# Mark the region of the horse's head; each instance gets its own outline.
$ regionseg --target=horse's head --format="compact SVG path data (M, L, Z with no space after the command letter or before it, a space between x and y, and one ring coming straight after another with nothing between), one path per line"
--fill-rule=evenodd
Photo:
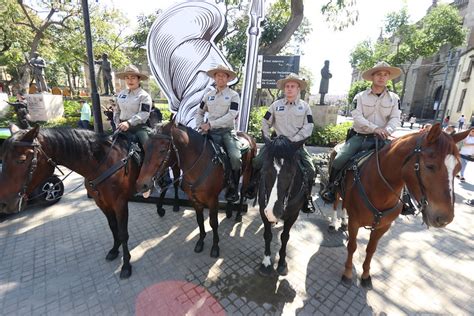
M280 136L271 141L265 138L266 148L266 152L264 162L262 169L262 177L260 182L259 197L259 204L261 209L264 208L264 212L267 218L271 222L276 222L278 218L282 217L289 202L290 193L294 191L295 185L299 185L301 190L301 178L296 176L298 169L298 158L295 152L304 144L304 140L297 143L292 143L285 137Z
M170 160L174 154L171 135L171 129L174 122L171 122L166 124L156 126L153 135L152 133L144 146L144 153L145 151L144 159L139 176L136 182L136 188L137 192L145 192L149 190L153 187L153 182L158 178L162 176L164 172L168 172L168 168L170 164Z
M30 130L20 130L14 124L11 127L12 136L4 142L1 150L2 160L2 171L0 177L0 213L12 213L20 211L26 205L25 200L32 190L49 177L54 172L54 167L48 163L46 157L42 154L41 145L38 139L39 125Z
M454 178L460 169L460 156L457 148L456 143L468 136L469 131L465 131L451 136L442 132L440 124L435 124L430 130L414 136L416 144L414 148L408 156L402 157L404 160L402 171L402 176L409 190L421 207L424 221L428 226L443 227L450 223L454 217Z

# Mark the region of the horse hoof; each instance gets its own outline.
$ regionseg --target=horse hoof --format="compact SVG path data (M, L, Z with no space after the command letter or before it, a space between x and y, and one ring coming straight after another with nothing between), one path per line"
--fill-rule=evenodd
M278 274L282 276L286 276L288 274L288 270L286 262L285 263L281 265L279 264L277 268L277 270Z
M218 258L220 253L219 247L217 246L213 246L211 250L210 255L213 258Z
M132 267L130 266L128 267L122 267L120 275L120 279L126 279L130 277L132 273Z
M365 279L361 278L361 286L366 289L368 290L372 290L373 288L372 283L370 275L369 277Z
M258 269L260 275L267 277L273 276L275 271L274 270L273 266L271 263L269 266L265 266L262 262L262 264L260 264L259 271Z
M163 208L157 208L157 214L161 217L163 217L165 214L165 209Z
M107 261L111 261L115 260L118 256L119 255L119 251L110 250L108 254L106 255L106 259Z
M242 215L239 213L238 213L235 218L235 222L238 223L242 222Z
M179 212L180 208L179 205L174 205L173 208L173 212Z
M350 287L352 284L352 278L349 278L344 275L342 275L341 280L342 283L346 286Z
M331 225L329 225L328 230L328 232L333 233L336 231L335 226Z
M203 251L204 245L204 241L200 240L199 239L195 246L194 251L195 253L199 253Z
M346 232L348 229L348 225L346 224L341 224L340 229L339 227L339 231L344 232Z

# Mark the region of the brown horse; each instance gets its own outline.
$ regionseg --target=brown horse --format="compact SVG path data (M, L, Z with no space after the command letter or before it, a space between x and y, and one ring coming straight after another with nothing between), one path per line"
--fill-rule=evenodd
M112 249L107 253L106 260L115 260L119 254L119 247L122 246L123 254L123 265L121 269L120 278L127 278L131 275L130 254L128 247L128 200L135 191L135 183L139 173L139 167L133 158L123 159L129 157L126 141L118 140L114 146L108 138L87 130L61 128L40 130L37 125L34 129L15 131L11 138L5 141L2 148L3 156L3 168L0 178L0 213L13 213L19 211L23 202L35 187L51 175L56 165L63 165L83 176L88 194L93 197L97 205L105 215L112 233L114 241Z
M428 131L406 135L395 140L368 159L359 169L348 171L342 184L343 206L347 211L349 216L348 228L349 238L347 249L348 253L342 280L346 284L352 284L353 255L357 247L357 234L360 227L370 228L371 232L369 241L366 249L366 256L361 277L361 286L371 289L372 285L370 273L370 264L379 240L390 227L392 223L399 215L402 208L401 193L405 184L421 211L424 223L428 226L443 227L450 223L454 217L454 177L460 169L460 158L456 143L466 137L470 131L466 131L450 136L441 131L440 124L436 124Z
M159 128L156 134L152 136L146 145L145 152L144 165L137 180L137 189L142 192L147 191L151 186L152 177L168 166L170 157L175 150L178 160L178 164L182 171L182 188L191 201L196 212L196 216L200 231L200 237L196 244L194 251L198 253L203 250L205 235L203 211L205 206L209 208L209 221L213 231L213 245L211 249L211 257L219 257L219 249L218 222L217 215L219 194L225 186L224 169L213 149L207 136L203 136L191 128L182 125L176 126L173 121ZM242 170L243 180L238 213L235 220L240 222L244 195L247 189L252 172L251 162L256 153L257 148L255 141L248 135L239 131L238 135L250 143L250 149L242 156Z

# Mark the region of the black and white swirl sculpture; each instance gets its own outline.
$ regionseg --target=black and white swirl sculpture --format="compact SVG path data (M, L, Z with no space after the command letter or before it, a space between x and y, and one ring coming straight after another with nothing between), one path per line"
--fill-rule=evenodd
M207 76L206 71L220 64L232 68L215 44L215 37L224 30L225 18L215 4L202 1L189 1L174 4L157 17L149 32L147 42L147 52L150 68L159 85L167 97L170 105L170 110L176 114L175 118L177 122L193 127L195 113L203 97L212 87L213 80Z

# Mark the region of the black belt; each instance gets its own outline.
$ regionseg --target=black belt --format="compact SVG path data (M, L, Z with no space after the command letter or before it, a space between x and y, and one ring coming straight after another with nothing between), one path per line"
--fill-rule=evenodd
M359 133L355 132L355 135L368 138L373 137L376 135L374 133L368 134Z

